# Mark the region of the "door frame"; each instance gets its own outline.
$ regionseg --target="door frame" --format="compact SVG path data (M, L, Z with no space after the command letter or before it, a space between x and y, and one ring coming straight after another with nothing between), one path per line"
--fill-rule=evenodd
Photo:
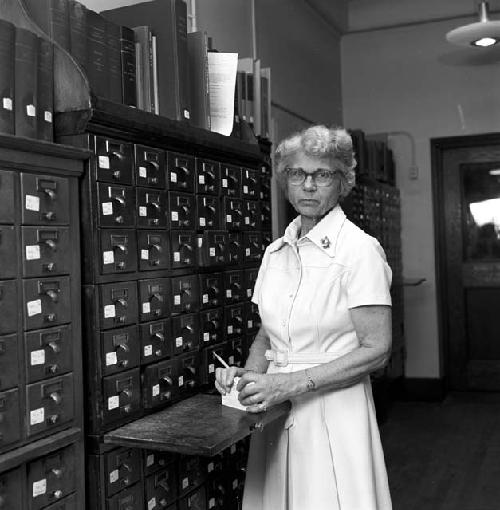
M438 314L438 334L440 365L440 370L447 390L450 385L450 374L456 367L450 367L450 344L447 306L449 301L447 294L447 283L445 229L444 191L443 178L443 153L451 149L474 148L491 145L500 145L500 133L484 133L486 134L431 138L431 173L434 231L437 310ZM460 382L457 389L460 389Z

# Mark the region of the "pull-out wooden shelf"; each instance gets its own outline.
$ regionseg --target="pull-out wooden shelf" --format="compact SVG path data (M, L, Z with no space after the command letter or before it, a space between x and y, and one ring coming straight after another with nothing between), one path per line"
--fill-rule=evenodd
M255 431L259 431L268 424L289 413L291 403L287 402L271 408L264 413L252 414L236 409L222 406L220 395L197 394L168 408L135 421L112 431L104 435L104 442L110 444L179 453L189 455L213 456Z

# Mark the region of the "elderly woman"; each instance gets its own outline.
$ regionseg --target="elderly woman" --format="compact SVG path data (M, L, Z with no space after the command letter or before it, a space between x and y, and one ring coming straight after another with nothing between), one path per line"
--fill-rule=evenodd
M252 437L243 502L243 510L391 510L391 503L383 454L376 419L369 374L385 365L391 349L391 303L390 292L391 272L380 244L348 220L338 202L349 193L355 182L355 162L350 135L343 129L314 126L283 140L276 149L276 173L289 200L300 215L287 227L283 236L269 245L263 257L252 300L259 305L262 326L251 347L245 368L216 369L216 387L223 394L231 389L235 375L241 377L237 386L240 400L248 412L257 413L286 400L293 404L287 419L272 424Z

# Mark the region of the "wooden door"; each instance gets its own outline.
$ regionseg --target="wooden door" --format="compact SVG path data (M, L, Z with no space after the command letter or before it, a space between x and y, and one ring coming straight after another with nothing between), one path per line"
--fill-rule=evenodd
M449 389L500 391L500 134L433 140L433 176L438 285L441 330L445 376L448 382Z

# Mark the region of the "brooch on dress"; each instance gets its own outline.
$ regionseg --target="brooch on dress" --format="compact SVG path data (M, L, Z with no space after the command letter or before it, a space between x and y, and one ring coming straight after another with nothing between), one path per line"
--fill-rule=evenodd
M330 247L330 241L328 237L326 236L321 239L320 240L320 241L322 248L326 249Z

